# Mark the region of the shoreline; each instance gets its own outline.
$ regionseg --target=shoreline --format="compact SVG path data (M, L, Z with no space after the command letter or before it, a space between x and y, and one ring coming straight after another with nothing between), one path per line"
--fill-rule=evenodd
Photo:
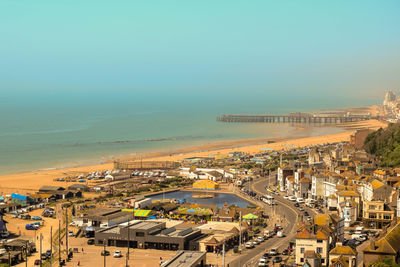
M56 185L65 187L74 183L72 182L57 182L53 180L57 178L95 171L100 171L109 169L113 169L113 160L132 160L140 158L145 161L153 160L164 161L178 161L190 157L201 157L218 154L225 156L230 152L239 150L248 153L256 153L262 151L261 148L267 147L274 150L289 149L295 147L301 147L325 143L331 143L345 141L349 141L349 136L353 133L355 129L346 127L354 127L357 129L367 128L376 129L387 126L382 122L374 120L370 120L359 123L354 123L351 125L343 125L337 133L313 136L294 136L271 138L250 139L228 140L200 145L181 148L167 152L155 152L145 153L139 156L133 156L118 158L101 163L65 168L48 168L40 170L7 174L0 175L0 191L2 194L11 192L20 193L30 192L44 185Z

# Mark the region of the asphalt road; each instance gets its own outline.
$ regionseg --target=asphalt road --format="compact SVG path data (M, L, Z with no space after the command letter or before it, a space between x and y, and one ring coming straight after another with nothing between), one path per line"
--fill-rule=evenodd
M254 248L249 250L245 249L242 251L243 255L229 264L229 267L257 266L259 260L263 254L273 248L279 247L280 252L285 248L287 248L290 241L293 240L296 234L297 222L297 218L300 213L297 209L293 207L293 203L290 202L277 195L274 195L277 205L275 208L276 213L278 213L287 220L288 224L283 231L286 236L282 238L274 237L269 239L258 245ZM267 192L265 188L268 184L268 178L260 178L253 181L251 187L253 191L260 195L265 195ZM266 212L272 210L269 206L265 204L260 202L260 205L264 208ZM266 213L270 216L273 215Z

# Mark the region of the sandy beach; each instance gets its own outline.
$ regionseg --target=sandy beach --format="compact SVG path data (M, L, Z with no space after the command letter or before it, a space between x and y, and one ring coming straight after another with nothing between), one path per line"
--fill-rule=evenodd
M376 129L387 126L385 123L375 120L370 120L351 124L342 125L343 130L338 133L319 136L307 137L286 137L271 139L261 139L231 140L189 147L169 152L150 153L141 155L142 160L161 160L176 161L189 157L206 156L219 154L225 157L229 152L236 151L242 151L248 153L255 153L260 152L262 148L267 148L276 150L289 149L295 147L301 147L315 145L323 143L331 143L345 141L349 141L349 138L355 129L365 128ZM53 181L57 178L69 176L74 176L88 172L105 170L113 168L113 162L105 162L105 163L88 166L60 169L52 169L10 174L0 176L0 194L4 194L13 192L18 193L32 193L44 185L52 185L67 186L73 183ZM121 158L121 160L132 160L136 157Z

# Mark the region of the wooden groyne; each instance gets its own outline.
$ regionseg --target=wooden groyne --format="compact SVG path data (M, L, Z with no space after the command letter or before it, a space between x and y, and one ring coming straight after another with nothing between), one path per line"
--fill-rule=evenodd
M245 114L233 115L230 114L217 117L217 121L228 122L246 122L269 123L297 123L320 124L335 124L344 123L355 122L372 119L371 114L352 114L344 113L322 114L300 113L291 113L287 115L249 115Z

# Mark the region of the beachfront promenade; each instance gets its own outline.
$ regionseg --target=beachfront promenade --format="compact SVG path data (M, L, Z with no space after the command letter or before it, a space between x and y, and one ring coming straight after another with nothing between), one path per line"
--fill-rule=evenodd
M230 114L224 115L217 117L217 121L228 122L247 122L270 123L297 123L320 124L333 124L355 122L372 119L371 114L360 114L338 113L322 114L300 113L291 113L287 115L260 115L242 114L234 115Z

